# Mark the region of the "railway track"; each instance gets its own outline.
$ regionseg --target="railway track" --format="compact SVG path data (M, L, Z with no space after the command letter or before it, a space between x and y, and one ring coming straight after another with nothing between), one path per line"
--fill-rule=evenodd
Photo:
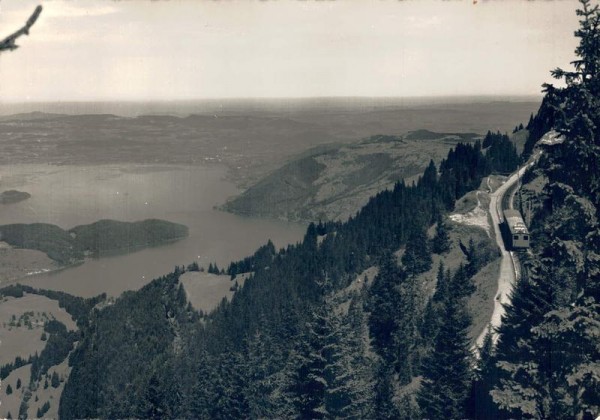
M498 283L497 290L494 301L494 308L490 320L490 324L495 333L501 324L506 305L510 304L511 293L513 286L519 278L523 270L522 264L517 252L507 250L500 229L500 225L503 221L503 210L513 208L513 202L516 191L519 185L519 181L528 167L534 164L540 154L538 154L509 177L503 185L494 192L490 194L490 199L489 212L492 220L497 244L502 254L502 259L498 276ZM475 343L478 348L482 346L487 330L487 326L480 334ZM497 334L494 333L493 338L495 344L497 339Z

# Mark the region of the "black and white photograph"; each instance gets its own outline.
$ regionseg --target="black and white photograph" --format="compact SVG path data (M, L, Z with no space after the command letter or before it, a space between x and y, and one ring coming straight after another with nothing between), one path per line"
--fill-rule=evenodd
M372 420L600 419L600 1L589 0L0 0L0 419L343 419Z

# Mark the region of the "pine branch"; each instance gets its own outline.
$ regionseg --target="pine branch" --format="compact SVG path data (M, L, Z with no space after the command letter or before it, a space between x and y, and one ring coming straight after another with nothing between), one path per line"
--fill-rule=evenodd
M29 35L29 31L38 18L42 10L42 6L38 5L32 14L23 27L1 41L0 42L0 52L7 51L11 51L16 49L19 47L16 43L16 40L23 35Z

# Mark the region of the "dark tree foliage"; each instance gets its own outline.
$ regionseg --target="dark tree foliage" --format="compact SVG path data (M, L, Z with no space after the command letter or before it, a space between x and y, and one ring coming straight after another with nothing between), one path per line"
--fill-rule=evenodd
M218 275L222 273L222 270L217 266L216 261L213 265L213 263L210 263L208 268L207 271L209 274L213 274Z
M200 268L197 262L194 261L187 266L187 270L191 272L196 272L200 271Z
M527 126L528 134L527 140L526 140L522 154L523 158L526 159L530 156L536 143L541 139L543 135L549 131L554 127L557 116L556 110L551 106L549 97L544 97L540 108L534 117L533 113Z
M431 250L433 253L441 255L449 251L451 244L449 234L449 228L442 215L440 214L436 221L436 226L435 235L431 243Z
M370 297L369 306L370 313L369 320L370 335L373 341L373 345L377 351L388 363L392 363L394 359L393 337L396 326L396 321L399 304L399 297L398 288L406 278L405 272L397 265L395 256L391 253L388 253L383 256L378 275L375 278L369 292Z
M532 233L541 239L535 243L528 273L517 285L502 324L495 356L496 371L487 378L493 399L505 417L566 418L592 418L600 411L599 382L598 314L600 267L600 231L598 222L600 199L600 179L598 168L600 160L600 81L597 76L600 65L600 10L588 0L580 0L580 27L574 34L580 39L573 71L553 70L553 76L566 82L564 89L545 84L546 97L544 102L554 114L553 126L564 136L564 143L554 146L540 160L540 171L550 180L544 192L543 206L536 216Z
M451 209L454 205L455 200L461 197L466 193L470 191L478 188L482 178L490 174L491 170L490 162L486 159L481 150L481 145L478 140L474 145L460 143L448 153L448 157L440 165L440 170L442 174L440 178L441 187L447 208Z
M462 266L452 277L444 303L442 313L444 321L436 337L432 351L425 360L423 367L423 377L422 384L417 397L423 416L432 419L437 418L460 419L465 418L471 378L470 364L471 360L470 341L467 335L470 322L470 317L466 309L466 298L472 293L471 282Z
M55 370L51 376L51 386L54 388L58 388L60 385L60 380L58 375Z
M431 269L432 264L432 260L428 237L426 232L421 229L415 229L409 236L404 253L401 260L406 273L410 276L418 275Z
M493 334L492 327L488 325L488 329L481 347L479 350L479 357L475 366L474 375L467 407L467 418L483 420L493 418L501 418L500 414L490 395L491 390L490 386L497 371L495 366Z
M400 418L400 414L399 409L393 400L394 395L393 374L393 368L385 364L382 364L377 371L376 378L375 396L374 403L374 410L375 418L389 420Z
M42 406L37 409L37 412L36 417L39 418L43 418L43 416L47 413L50 408L50 402L48 401L46 401Z
M258 269L263 269L269 266L277 253L273 243L269 240L266 245L259 247L257 251L253 255L238 262L232 262L227 270L227 274L229 274L233 280L237 274L242 273L254 272Z
M331 380L326 401L328 412L338 418L371 418L373 414L374 384L374 376L373 372L374 366L373 358L369 354L371 349L367 342L368 330L364 308L365 290L359 294L354 295L350 303L347 315L336 318L338 327L335 332L338 338L339 345L335 347L329 372Z
M19 411L18 418L21 419L27 419L28 417L28 409L29 407L28 402L31 395L30 391L26 392L23 398L19 407Z
M552 167L549 174L554 180L568 184L581 196L589 197L597 207L600 203L600 169L598 165L600 161L600 105L597 100L600 95L600 28L600 13L597 5L592 6L590 0L580 0L582 7L576 12L580 19L580 26L574 34L580 41L575 51L577 59L572 62L575 70L569 71L558 68L551 72L553 77L562 80L567 86L563 88L557 88L551 84L544 84L546 96L556 113L555 127L567 139L559 147L561 154L557 161L560 167Z
M14 362L6 364L1 367L0 368L0 380L7 378L10 373L14 370L19 368L29 363L31 363L31 357L28 359L23 359L19 356L17 356Z
M519 161L519 156L516 150L516 146L511 141L507 134L492 133L489 130L482 143L482 147L487 149L486 152L486 157L489 162L491 171L503 173L509 173L514 171L518 167Z
M423 290L417 277L413 275L408 277L398 288L398 303L392 339L392 348L394 351L395 369L398 374L398 380L401 385L405 385L411 382L412 378L417 375L419 371L421 348L421 343L419 334L422 312L423 314Z
M66 358L74 347L74 342L80 339L80 335L73 331L68 331L65 325L55 320L50 320L45 327L45 331L49 333L49 337L44 348L40 354L32 357L31 376L32 381L39 380L51 367L60 363Z
M160 376L170 366L165 363L169 356L179 351L176 338L183 333L186 324L194 319L187 311L185 292L177 283L178 276L169 275L152 282L135 293L127 292L120 297L118 303L92 313L94 329L85 333L83 340L68 360L73 370L62 394L59 414L60 418L81 418L98 417L117 418L139 416L151 409L148 398L157 396L144 393L149 389L151 380L171 387L168 399L177 396L177 388L168 380ZM178 415L177 411L171 407L173 417ZM141 399L142 394L147 398Z
M479 184L490 168L479 144L457 144L440 166L440 171L431 163L420 180L409 186L402 182L372 198L359 212L347 221L310 224L302 241L277 251L270 242L249 258L229 265L228 274L251 273L229 303L226 299L209 315L200 318L189 306L177 279L182 270L154 281L137 292L126 292L112 305L90 312L82 328L82 339L70 359L73 369L62 395L59 411L60 418L114 418L151 416L205 418L238 418L248 416L259 418L286 418L303 415L372 418L374 407L393 407L393 380L407 383L419 372L420 354L425 353L424 342L419 336L421 315L425 303L415 275L407 276L393 259L392 253L406 244L409 250L416 243L424 242L424 247L410 251L414 257L413 274L429 266L428 253L420 254L430 245L424 233L440 214L453 207L455 199ZM323 311L324 302L349 285L361 271L374 265L382 267L379 278L375 280L367 298L368 318L358 322L356 305L351 320L335 311ZM374 381L364 345L368 342L367 323L372 334L375 357L384 359L391 370L390 389L382 376ZM415 407L405 398L403 406L406 413ZM389 389L391 397L380 397L378 390ZM411 234L416 236L413 244L407 245ZM211 263L211 272L221 271ZM354 330L361 323L363 331Z
M425 348L431 348L444 321L443 317L444 303L448 293L448 289L451 279L450 271L446 269L442 261L438 267L436 288L435 292L431 299L428 301L424 311L423 320L420 330L422 339L425 343Z
M326 305L318 305L308 324L304 337L299 340L299 347L294 359L297 367L292 378L292 385L289 391L291 395L298 417L314 419L325 418L328 414L326 406L326 397L328 382L325 373L331 354L330 339L333 335L333 327L327 313Z
M19 298L23 297L23 288L19 285L10 285L0 289L0 295L7 297L10 297Z
M525 128L521 122L520 124L513 129L513 133L517 133L519 131L524 129Z

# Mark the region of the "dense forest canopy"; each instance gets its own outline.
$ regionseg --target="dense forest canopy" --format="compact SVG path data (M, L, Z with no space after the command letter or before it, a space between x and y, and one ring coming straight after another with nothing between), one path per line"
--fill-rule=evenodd
M436 375L435 370L425 372L422 367L435 357L434 349L456 339L459 347L449 357L461 355L464 383L454 410L462 407L468 395L470 356L469 344L465 334L470 320L463 303L473 290L471 278L485 262L473 262L454 273L443 272L441 282L456 293L451 296L436 292L436 305L428 305L417 276L431 268L431 252L444 253L449 248L444 216L458 197L479 186L483 178L491 173L496 153L484 153L479 141L468 144L458 144L441 163L439 170L432 161L418 182L407 186L403 181L373 197L365 207L347 221L310 224L302 241L278 251L270 242L245 259L230 264L227 271L233 279L240 273L252 273L230 302L224 301L215 312L201 317L185 304L185 295L176 281L181 269L135 293L127 293L112 306L96 314L89 331L71 357L73 371L63 394L60 414L64 417L148 417L148 410L158 410L168 417L222 418L353 417L412 416L419 411L414 392L406 395L399 404L395 389L409 384L422 375ZM374 265L381 268L370 287L351 292L346 290L360 272ZM141 374L135 364L124 366L130 358L153 368ZM434 240L429 239L425 230L438 221ZM405 245L405 250L400 265L392 253ZM135 385L125 386L127 375L136 375ZM452 318L452 328L443 334L446 318ZM93 359L104 367L100 373L89 360ZM127 340L116 329L135 334ZM153 346L133 345L141 338Z

